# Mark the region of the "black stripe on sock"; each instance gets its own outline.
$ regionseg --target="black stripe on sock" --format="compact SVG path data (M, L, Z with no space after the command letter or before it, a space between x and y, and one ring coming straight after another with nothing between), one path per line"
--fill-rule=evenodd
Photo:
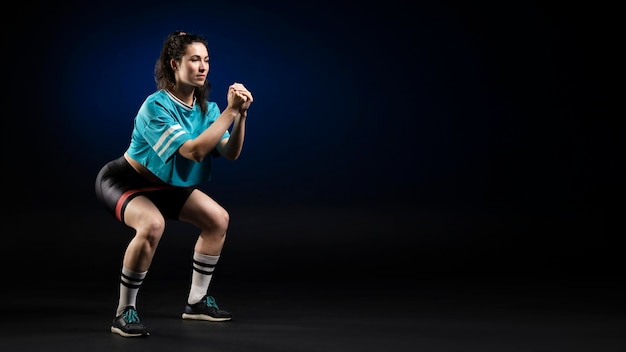
M193 259L193 263L196 265L208 268L211 268L216 266L216 264L210 264L204 263L194 260Z
M143 280L144 279L139 279L130 277L122 273L121 276L127 280L130 281L135 282L139 284L141 284Z
M206 275L212 275L213 273L213 271L205 271L195 267L194 265L193 270L201 274Z
M141 284L132 284L128 283L123 280L121 280L120 283L125 286L129 288L136 289L141 287Z

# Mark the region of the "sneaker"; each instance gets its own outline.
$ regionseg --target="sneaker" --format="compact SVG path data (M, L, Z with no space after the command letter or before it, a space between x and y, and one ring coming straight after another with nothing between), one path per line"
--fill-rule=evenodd
M227 321L232 319L231 313L224 310L219 309L213 297L206 295L200 302L191 305L187 304L183 313L182 316L183 319L197 320L214 321Z
M142 337L149 336L149 333L146 327L141 323L138 315L136 309L132 306L128 306L121 315L117 316L113 321L111 328L111 332L116 333L124 337Z

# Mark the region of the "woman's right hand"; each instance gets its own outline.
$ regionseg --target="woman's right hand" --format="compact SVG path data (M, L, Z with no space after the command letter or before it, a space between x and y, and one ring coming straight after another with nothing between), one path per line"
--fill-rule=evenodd
M243 84L236 82L229 86L227 97L228 107L235 109L239 111L244 111L248 109L253 100L252 95Z

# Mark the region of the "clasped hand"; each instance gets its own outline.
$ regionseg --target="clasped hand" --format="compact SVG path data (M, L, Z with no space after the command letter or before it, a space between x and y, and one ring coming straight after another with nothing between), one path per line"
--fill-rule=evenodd
M227 97L229 107L231 107L240 111L247 111L253 101L252 93L242 84L236 82L229 86Z

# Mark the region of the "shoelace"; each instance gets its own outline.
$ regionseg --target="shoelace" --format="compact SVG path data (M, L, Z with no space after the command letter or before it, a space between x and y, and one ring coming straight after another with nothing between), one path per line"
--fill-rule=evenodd
M132 309L130 309L125 312L124 313L124 320L128 323L140 323L138 315L136 311Z
M216 302L212 296L206 296L206 300L205 298L206 304L207 306L212 307L216 309L220 309L219 308L216 303Z

